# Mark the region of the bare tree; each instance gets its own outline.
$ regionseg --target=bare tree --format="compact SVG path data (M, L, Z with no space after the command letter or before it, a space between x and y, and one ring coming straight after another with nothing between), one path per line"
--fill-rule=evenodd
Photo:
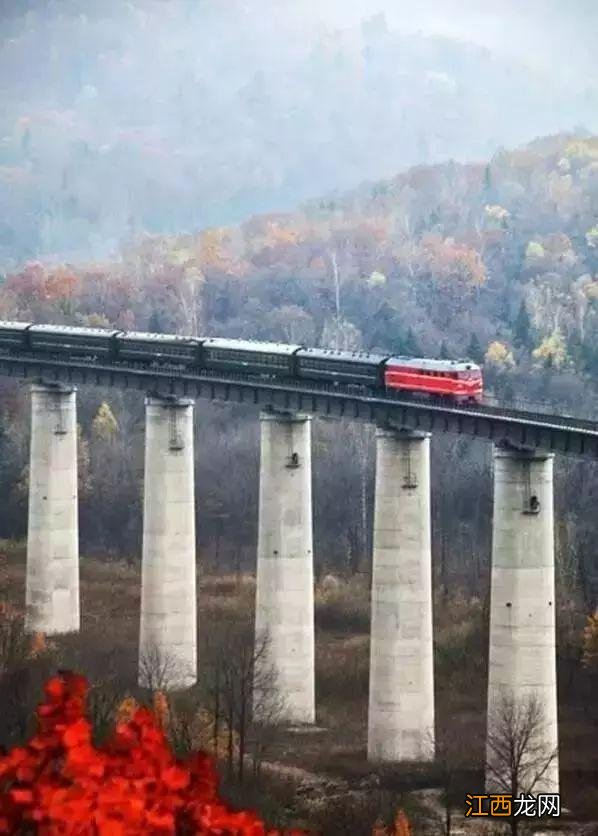
M244 778L245 762L248 751L252 753L254 774L258 775L260 765L267 747L273 739L275 727L279 724L284 707L278 693L275 670L268 664L269 638L266 634L254 640L253 630L245 620L230 616L221 619L219 624L215 625L204 658L204 669L208 670L209 684L208 688L213 718L214 748L216 752L222 730L226 729L228 741L227 752L228 772L231 777L236 769L237 781L242 782Z
M284 716L286 706L284 698L279 689L277 672L270 660L271 640L268 631L264 631L255 639L252 680L253 689L252 700L252 755L254 776L258 778L265 753L275 739L278 728Z
M542 701L535 693L518 700L506 693L499 701L489 720L487 733L486 780L488 790L510 794L514 798L523 794L532 794L543 786L557 757L557 750L547 743L544 731L546 723ZM510 820L512 834L518 834L518 817L512 816Z
M124 694L117 681L106 679L93 682L88 693L87 705L88 715L91 721L96 740L101 743L113 728L115 718Z
M149 642L140 650L139 663L139 683L141 687L146 688L153 692L173 690L191 685L194 680L189 669L182 661L154 642Z
M0 602L0 745L4 746L21 743L27 732L44 679L49 675L53 661L53 651L46 645L45 636L41 633L32 635L26 632L23 613L12 609L13 608Z

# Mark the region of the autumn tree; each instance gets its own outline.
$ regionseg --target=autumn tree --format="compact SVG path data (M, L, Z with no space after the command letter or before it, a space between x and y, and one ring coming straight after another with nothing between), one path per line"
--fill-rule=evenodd
M555 329L549 336L544 339L536 349L532 352L533 357L542 363L545 367L559 369L563 367L567 361L567 347L563 336L559 329Z
M586 668L591 669L598 668L598 610L593 615L587 616L586 625L583 632L583 638L582 663Z
M508 369L514 365L514 361L512 353L505 344L498 341L492 341L488 347L485 356L485 363L494 366L500 370Z

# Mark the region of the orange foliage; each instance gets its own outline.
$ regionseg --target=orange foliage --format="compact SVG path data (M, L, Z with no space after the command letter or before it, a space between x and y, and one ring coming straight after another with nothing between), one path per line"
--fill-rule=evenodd
M35 632L32 637L30 653L32 657L34 657L44 654L48 648L45 634L42 632Z
M91 743L91 727L84 710L88 687L85 678L63 672L46 683L46 700L38 709L38 730L26 746L13 748L9 753L0 757L0 833L37 832L46 836L140 836L144 834L187 834L233 836L280 836L280 831L268 829L254 813L247 811L233 812L217 795L217 777L211 757L198 751L183 762L174 757L150 710L137 708L129 720L117 724L111 740L99 749ZM300 836L300 831L288 831L286 836Z
M449 238L442 240L439 236L429 235L422 240L424 261L430 272L439 278L460 281L472 287L483 285L486 279L485 267L479 253L475 250Z
M6 289L25 302L33 302L46 301L52 303L70 301L78 294L80 287L80 280L78 276L66 268L59 267L47 273L42 263L29 263L18 273L10 275L7 279Z
M583 634L583 647L582 664L586 667L590 668L594 667L598 667L598 610L592 615L588 616L585 628Z
M395 817L394 824L394 836L411 836L411 831L408 818L403 810L399 809Z
M157 690L153 696L153 708L157 723L163 729L167 727L169 721L170 713L168 699L163 691Z
M54 301L72 299L79 287L80 280L75 274L64 268L58 268L47 276L45 283L45 295L47 300Z
M235 276L242 276L246 269L246 264L238 253L234 251L231 231L226 228L211 228L199 233L199 254L198 265L204 273L217 272Z
M411 830L408 818L404 811L399 808L396 814L392 825L388 829L380 818L377 820L372 831L372 836L411 836Z

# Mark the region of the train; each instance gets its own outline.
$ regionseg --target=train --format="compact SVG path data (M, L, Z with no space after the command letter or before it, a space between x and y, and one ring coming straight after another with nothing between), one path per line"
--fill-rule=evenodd
M449 399L459 403L481 403L483 399L483 380L481 367L474 362L382 355L239 339L196 337L93 328L0 321L0 353L34 355L41 353L54 359L114 364L124 363L137 368L215 374L221 372L262 379L315 382L338 388L342 385L357 391L374 394L404 392L411 395Z

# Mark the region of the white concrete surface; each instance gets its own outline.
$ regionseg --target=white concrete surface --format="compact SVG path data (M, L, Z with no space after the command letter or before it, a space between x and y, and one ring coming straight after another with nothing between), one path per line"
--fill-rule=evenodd
M430 489L430 440L428 434L379 429L376 434L377 448L374 527L368 735L368 760L375 761L431 760L434 756L434 701Z
M80 627L77 450L76 389L35 385L31 389L31 435L29 481L29 503L26 576L26 612L25 625L28 632L42 632L48 634L58 634L78 631Z
M264 672L269 666L276 671L278 690L284 701L285 719L290 723L315 723L313 546L312 521L311 422L308 416L263 413L261 417L261 456L256 601L256 647L260 646L264 635L268 636L268 653L256 668L256 686L260 682ZM257 686L254 701L256 711L263 696ZM294 452L297 456L296 467L291 466Z
M544 752L547 760L553 752L557 754L546 773L533 789L533 793L559 792L557 700L555 634L554 532L553 511L553 455L517 453L494 448L494 495L488 695L488 724L496 730L498 714L505 699L513 704L519 716L531 698L541 704L542 718L528 750L537 761ZM487 763L493 763L495 770L502 772L502 768L487 746ZM499 787L487 767L486 781L489 791ZM532 496L540 502L538 513L528 513Z
M162 687L173 690L191 686L197 679L197 607L194 466L193 401L184 399L169 401L149 396L146 400L146 424L141 608L139 654L139 684L146 687Z

